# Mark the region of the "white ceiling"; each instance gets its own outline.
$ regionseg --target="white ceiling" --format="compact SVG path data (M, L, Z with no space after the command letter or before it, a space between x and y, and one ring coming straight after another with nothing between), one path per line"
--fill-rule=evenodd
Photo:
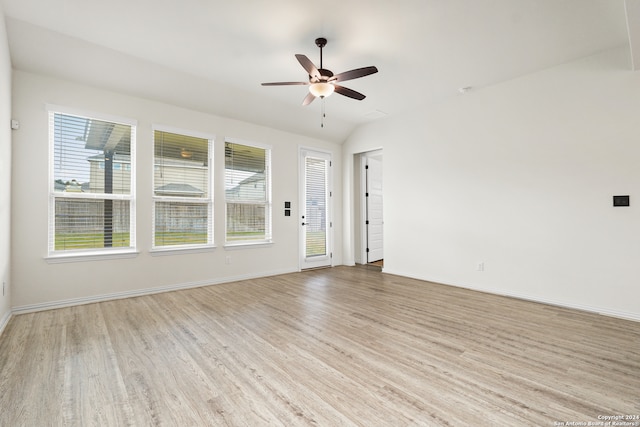
M316 3L293 0L108 0L1 0L5 11L13 66L17 69L47 74L181 106L341 143L359 124L380 119L460 95L459 88L470 86L475 90L591 54L630 44L624 0L326 0ZM303 53L319 66L319 51L313 41L321 35L329 40L324 50L324 66L335 73L375 64L379 73L343 84L368 96L361 102L335 94L326 99L326 126L320 129L320 101L305 107L300 106L307 90L306 86L262 87L260 82L303 81L308 77L293 55Z

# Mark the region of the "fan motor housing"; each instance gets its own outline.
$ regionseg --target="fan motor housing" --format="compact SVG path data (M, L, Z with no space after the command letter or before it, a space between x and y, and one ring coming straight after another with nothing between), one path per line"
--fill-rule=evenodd
M322 78L324 78L328 79L332 77L333 77L334 73L327 69L320 68L318 70Z

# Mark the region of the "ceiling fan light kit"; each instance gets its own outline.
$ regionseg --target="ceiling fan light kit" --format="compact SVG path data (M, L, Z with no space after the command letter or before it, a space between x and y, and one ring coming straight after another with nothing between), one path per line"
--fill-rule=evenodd
M322 82L317 83L309 85L309 92L316 97L324 98L331 95L335 91L335 87L332 83Z
M365 95L356 91L337 84L339 82L351 80L379 72L375 66L369 66L348 71L335 75L330 70L323 68L323 49L327 42L327 38L317 38L314 43L320 48L320 66L318 69L309 58L302 54L296 54L295 57L308 74L308 82L284 82L262 83L263 86L276 86L305 85L309 85L309 92L302 102L303 107L310 104L317 97L323 99L335 92L347 97L358 100L363 100Z

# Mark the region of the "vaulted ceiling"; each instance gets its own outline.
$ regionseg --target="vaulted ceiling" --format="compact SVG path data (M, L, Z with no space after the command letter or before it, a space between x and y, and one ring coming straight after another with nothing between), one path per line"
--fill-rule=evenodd
M640 18L639 0L558 0L326 0L316 3L293 0L235 0L113 0L105 1L69 0L1 0L5 11L13 68L49 75L215 114L340 143L359 125L460 96L460 87L476 90L604 50L636 43L634 62L640 68ZM321 102L302 107L307 86L263 87L260 82L305 80L308 76L293 54L305 54L319 66L319 51L313 41L320 36L329 39L323 55L324 66L335 73L371 65L378 66L379 73L343 84L368 96L361 102L335 94L325 100L325 128L320 127Z

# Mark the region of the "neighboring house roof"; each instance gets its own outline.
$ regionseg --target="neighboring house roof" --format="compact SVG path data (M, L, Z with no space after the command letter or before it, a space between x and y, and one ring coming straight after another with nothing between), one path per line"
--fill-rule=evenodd
M193 186L189 184L181 184L171 183L156 188L154 192L169 195L173 195L196 196L204 195L204 191Z
M253 182L257 182L264 181L265 177L265 173L256 173L241 182L240 185L245 185Z
M226 185L227 187L225 191L228 193L233 193L234 191L238 191L243 187L255 182L264 182L265 178L265 173L254 173L246 172L249 176L236 184L230 184L227 180ZM234 172L238 175L237 171Z

